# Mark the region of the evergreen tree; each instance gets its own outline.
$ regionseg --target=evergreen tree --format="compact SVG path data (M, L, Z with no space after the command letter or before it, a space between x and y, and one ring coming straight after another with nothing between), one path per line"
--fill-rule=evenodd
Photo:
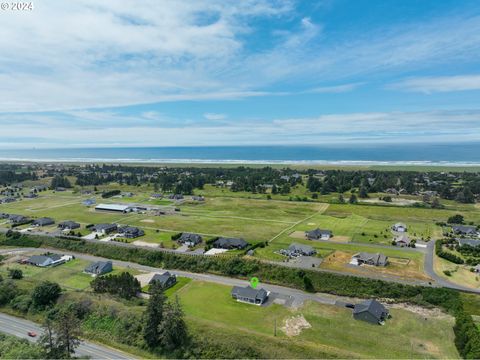
M150 287L150 298L144 315L145 321L144 319L145 325L143 331L143 337L148 347L153 348L157 347L160 341L159 336L159 326L163 319L164 307L165 307L166 297L160 284L154 282Z
M161 347L166 350L169 351L180 348L188 341L188 333L187 326L184 320L184 314L182 310L177 295L174 302L169 302L165 304L163 318L159 326L159 338Z
M358 202L357 198L355 194L351 194L350 198L349 199L349 203L352 204L356 204Z

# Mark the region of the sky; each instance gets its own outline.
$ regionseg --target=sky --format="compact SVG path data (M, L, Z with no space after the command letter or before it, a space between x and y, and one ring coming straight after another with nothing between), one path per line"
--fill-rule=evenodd
M33 11L0 11L0 148L52 148L75 147L257 145L415 143L480 142L480 2L476 0L284 0L181 0L101 0L33 0Z

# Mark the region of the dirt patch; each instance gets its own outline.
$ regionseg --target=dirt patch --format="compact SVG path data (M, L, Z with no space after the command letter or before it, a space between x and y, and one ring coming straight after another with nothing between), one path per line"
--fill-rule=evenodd
M329 239L330 241L337 242L350 242L351 238L348 236L341 236L335 235Z
M145 220L140 220L140 222L145 223L154 223L155 221L151 219L143 219Z
M290 237L298 239L305 239L305 232L301 231L296 231L292 232L289 236Z
M138 240L131 243L137 246L155 247L158 247L159 245L160 244L146 242L144 241Z
M142 288L147 285L148 285L152 278L156 273L154 272L150 272L152 273L148 273L137 275L135 277L140 283Z
M438 308L427 308L415 305L404 303L392 303L387 307L397 309L401 309L409 311L428 319L433 318L440 319L438 318L447 319L453 319L452 315L447 314Z
M312 327L310 323L309 324L303 315L299 315L286 319L285 321L285 325L281 329L286 335L290 337L293 336L299 336L303 329L307 329Z

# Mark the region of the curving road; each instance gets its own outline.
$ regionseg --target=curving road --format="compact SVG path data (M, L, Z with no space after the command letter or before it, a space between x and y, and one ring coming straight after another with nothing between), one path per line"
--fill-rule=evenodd
M37 341L42 333L42 329L41 326L33 322L23 319L0 313L0 332L26 339L33 342ZM76 350L75 355L80 356L86 356L93 359L132 359L132 356L115 349L93 343L87 341L83 341ZM38 336L34 338L28 336L28 331L34 331Z

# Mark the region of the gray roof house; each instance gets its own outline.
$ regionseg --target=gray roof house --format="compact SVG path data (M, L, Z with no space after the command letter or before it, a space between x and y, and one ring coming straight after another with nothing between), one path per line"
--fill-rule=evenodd
M75 229L80 228L80 224L73 221L63 221L58 224L58 228L62 229L63 230L71 230Z
M39 226L39 227L52 225L56 223L55 222L52 218L47 217L43 217L41 218L35 219L32 223L33 226Z
M149 285L151 285L155 282L160 284L163 289L165 289L169 288L175 284L177 282L176 275L171 273L167 271L168 272L166 272L162 274L154 274L154 275L149 282Z
M103 223L105 224L98 224L93 226L92 229L94 231L99 232L104 234L108 234L113 232L117 230L118 227L117 224L107 224Z
M217 248L228 249L243 249L248 246L248 243L244 240L240 238L225 238L221 237L213 243L213 247Z
M360 265L364 264L376 266L386 266L388 262L388 257L383 254L379 253L375 253L359 252L361 253L354 254L352 257L350 264L359 266Z
M359 304L355 304L353 311L353 315L354 319L359 320L365 321L374 324L383 324L388 317L389 313L387 309L379 302L373 299L370 299Z
M323 240L327 240L332 236L332 232L329 230L322 230L318 228L317 229L305 232L305 235L308 240L317 240L321 239Z
M457 240L460 246L467 245L472 246L470 247L475 247L480 246L480 239L473 239L467 238L461 239L463 238L459 238L455 240Z
M9 221L14 224L19 224L26 223L30 221L31 221L28 217L21 215L10 214L8 217Z
M452 231L456 234L470 235L474 235L478 233L476 226L462 225L453 225L452 227Z
M57 265L64 262L63 260L62 262L62 256L57 254L46 254L44 255L35 255L30 257L27 261L27 263L37 266L41 267L45 267L53 265Z
M312 247L308 245L305 245L296 243L292 243L288 248L288 252L291 254L298 255L310 256L315 254L316 250Z
M111 272L113 269L112 262L110 261L97 261L99 262L94 262L87 266L84 271L87 273L94 275L102 275L106 273Z
M254 289L249 286L244 287L234 286L231 292L231 296L238 301L257 305L262 305L268 298L269 294L266 290L262 289Z
M189 246L194 246L202 242L202 238L200 235L192 233L189 233L183 232L180 237L177 241L180 243L182 243Z
M134 238L142 236L145 234L143 230L136 227L128 226L124 226L117 229L119 234L122 234L123 237L128 238Z

